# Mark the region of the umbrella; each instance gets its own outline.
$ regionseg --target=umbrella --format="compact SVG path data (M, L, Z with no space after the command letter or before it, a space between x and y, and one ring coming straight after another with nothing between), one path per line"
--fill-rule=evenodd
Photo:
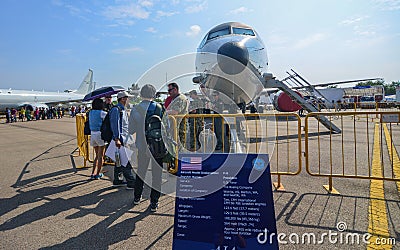
M91 92L86 95L85 96L83 100L84 101L94 100L94 99L112 95L122 91L125 91L125 88L121 86L108 86L106 87L102 87L95 90Z

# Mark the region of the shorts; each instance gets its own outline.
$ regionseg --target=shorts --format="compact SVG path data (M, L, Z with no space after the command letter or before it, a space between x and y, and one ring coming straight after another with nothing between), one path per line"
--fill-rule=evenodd
M91 146L95 147L98 146L105 146L105 142L106 141L102 140L101 136L101 132L99 131L92 131L91 134L90 142Z

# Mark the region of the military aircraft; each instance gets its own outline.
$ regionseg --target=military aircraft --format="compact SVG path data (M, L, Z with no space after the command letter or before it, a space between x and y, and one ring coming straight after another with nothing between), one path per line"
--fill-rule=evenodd
M219 25L211 29L205 36L198 47L195 64L196 70L199 74L193 78L193 82L201 84L206 89L210 89L214 91L218 91L225 95L225 99L229 99L237 104L249 103L250 101L254 100L264 87L259 78L266 72L268 63L267 58L266 48L261 39L254 29L247 25L236 22L227 22Z
M93 81L93 72L90 68L89 71L78 88L77 90L70 90L62 92L52 92L21 90L4 89L0 89L0 111L5 111L6 108L14 108L18 109L22 107L28 110L34 110L37 108L47 108L51 105L63 104L77 102L81 102L84 96L88 93L94 90L95 87Z
M382 78L375 78L336 82L313 85L309 84L305 79L292 70L295 73L289 73L289 77L279 81L275 80L271 73L267 73L268 60L266 48L261 38L253 28L245 24L237 22L228 22L216 26L209 31L202 40L197 50L196 60L195 64L197 75L193 78L193 82L200 85L207 96L211 95L211 91L218 91L223 94L222 99L226 104L232 103L242 107L253 101L259 96L266 91L271 93L283 90L275 95L273 103L275 108L279 111L296 111L302 107L297 104L305 101L297 90L301 88L310 92L317 91L314 87L320 87L339 84L372 80L378 80ZM287 81L292 81L294 85L289 82Z

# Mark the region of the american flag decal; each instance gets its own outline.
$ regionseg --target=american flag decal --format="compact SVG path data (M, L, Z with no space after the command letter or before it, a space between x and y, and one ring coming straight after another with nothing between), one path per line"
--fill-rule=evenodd
M182 157L181 164L181 170L202 170L202 157Z

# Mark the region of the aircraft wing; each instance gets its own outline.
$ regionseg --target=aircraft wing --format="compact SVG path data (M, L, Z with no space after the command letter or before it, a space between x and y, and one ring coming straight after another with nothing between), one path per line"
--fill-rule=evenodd
M59 104L63 104L76 103L78 102L83 103L83 97L81 98L76 98L65 100L59 101L43 102L47 105L52 106Z
M313 84L310 86L293 86L290 88L295 89L304 89L314 87L326 87L334 85L338 85L342 84L358 82L369 81L373 81L382 80L382 78L368 78L366 79L351 80L345 81L331 82L327 83ZM279 91L279 89L275 88L267 88L263 90L263 93L267 91L268 95L275 93Z
M350 80L346 81L332 82L327 83L313 84L310 86L315 87L327 87L333 85L338 85L342 84L358 82L371 81L375 81L382 80L382 78L368 78L366 79ZM294 86L296 87L292 87L292 89L298 89L307 88L307 86Z

